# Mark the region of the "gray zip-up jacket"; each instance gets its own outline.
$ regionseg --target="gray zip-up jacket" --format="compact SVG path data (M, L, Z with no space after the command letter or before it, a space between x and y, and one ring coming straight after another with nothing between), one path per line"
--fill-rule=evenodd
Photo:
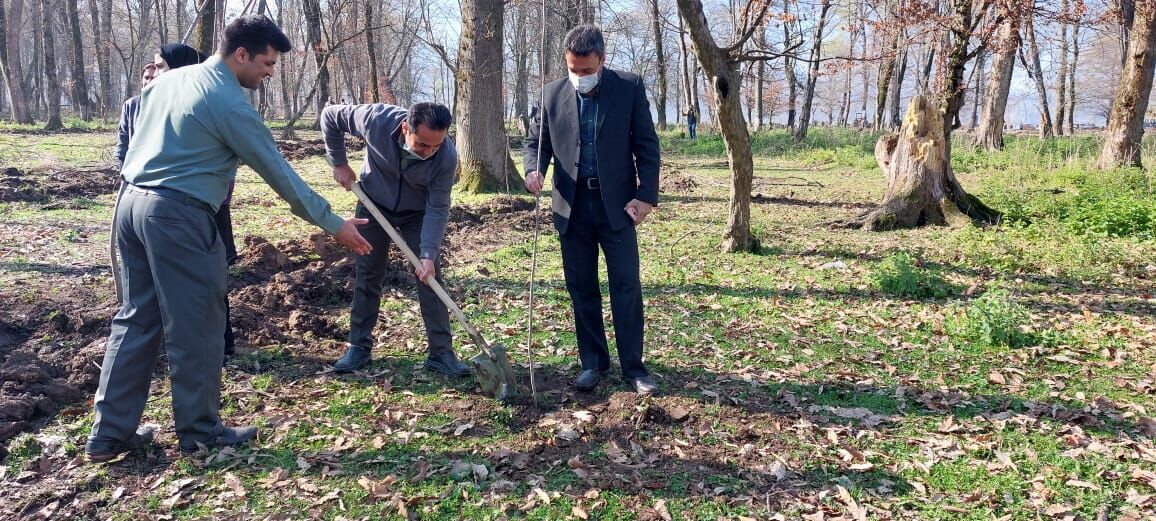
M452 141L448 136L442 146L428 159L411 164L403 171L401 165L402 151L398 145L401 134L400 126L409 113L404 108L385 104L365 104L361 105L330 105L321 112L321 124L329 160L333 166L348 164L344 139L345 132L360 137L366 142L366 159L360 171L361 184L366 193L381 210L392 212L424 211L419 257L437 259L447 224L458 154Z

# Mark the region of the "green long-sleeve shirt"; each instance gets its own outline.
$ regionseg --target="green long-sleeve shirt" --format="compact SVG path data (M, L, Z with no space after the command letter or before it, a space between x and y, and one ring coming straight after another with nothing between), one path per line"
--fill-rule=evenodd
M247 99L236 77L220 57L212 56L202 64L174 69L160 76L143 91L135 132L125 158L122 173L127 182L144 187L159 187L177 190L206 203L216 210L226 198L230 181L234 178L239 160L248 165L286 201L294 214L332 234L340 230L344 220L332 212L329 203L306 184L280 154L269 130Z

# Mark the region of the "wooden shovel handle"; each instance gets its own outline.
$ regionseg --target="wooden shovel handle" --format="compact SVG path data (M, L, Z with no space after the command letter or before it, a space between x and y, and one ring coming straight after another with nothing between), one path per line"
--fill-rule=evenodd
M422 267L421 261L408 245L404 239L361 188L360 183L353 183L352 190L358 199L377 221L416 269ZM428 284L442 301L453 313L475 343L484 350L489 350L489 345L468 320L464 313L453 301L434 276L428 279Z

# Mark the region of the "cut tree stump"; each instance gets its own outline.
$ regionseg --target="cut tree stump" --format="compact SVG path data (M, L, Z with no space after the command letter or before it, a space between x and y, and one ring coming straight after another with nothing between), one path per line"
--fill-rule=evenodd
M912 228L928 225L954 225L973 221L979 224L993 224L998 222L1000 214L966 192L955 178L950 165L950 129L945 131L943 116L939 108L925 95L918 95L911 101L899 132L882 136L875 147L875 156L887 180L887 189L882 203L877 207L851 219L832 222L832 226L877 231Z

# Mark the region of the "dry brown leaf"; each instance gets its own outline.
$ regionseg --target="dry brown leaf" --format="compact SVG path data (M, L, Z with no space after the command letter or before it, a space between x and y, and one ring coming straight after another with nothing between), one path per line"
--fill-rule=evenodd
M589 518L588 514L584 509L579 506L573 506L572 509L572 514L576 517L580 519L586 520Z
M1094 490L1100 490L1101 487L1093 483L1084 481L1076 480L1072 479L1065 482L1065 485L1080 488L1084 488Z
M240 498L244 498L247 492L241 480L232 472L227 472L224 477L225 483L229 488L235 497Z
M652 509L665 521L672 521L672 517L667 507L665 500L659 499L661 500L656 501Z
M1005 385L1006 381L1005 377L997 371L993 371L989 372L988 378L988 382L1000 385Z
M460 436L468 430L474 427L473 421L468 423L462 424L457 426L454 431L454 436Z

